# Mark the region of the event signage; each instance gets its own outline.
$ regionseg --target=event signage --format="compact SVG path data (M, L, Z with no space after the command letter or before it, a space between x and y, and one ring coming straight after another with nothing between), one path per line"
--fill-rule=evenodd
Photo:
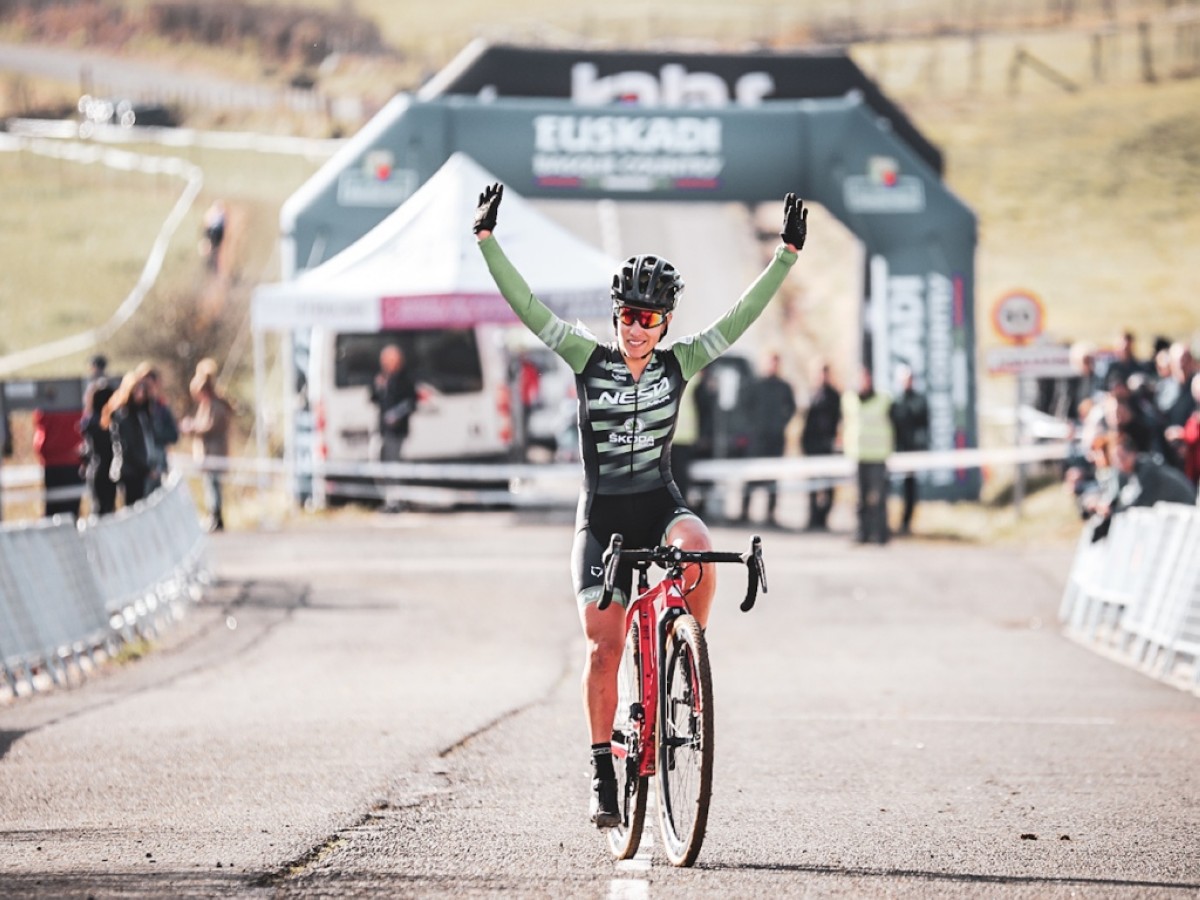
M1002 295L992 307L992 324L997 334L1013 343L1023 343L1039 336L1043 332L1045 316L1044 305L1038 296L1030 291L1015 290Z
M424 183L454 152L468 156L520 197L656 201L777 202L789 190L826 209L863 241L865 259L863 358L871 364L877 384L890 386L900 363L910 366L931 398L933 450L976 447L974 306L975 216L858 96L825 100L779 101L754 107L676 108L614 105L583 107L566 100L457 97L392 103L284 208L285 259L307 260L340 252L380 222L365 209L339 206L335 189L338 173L360 165L369 152L388 150ZM978 496L978 470L934 474L931 495L949 498Z
M887 391L896 389L898 367L905 366L913 372L915 389L925 394L928 403L930 451L950 450L968 446L973 415L969 351L971 341L967 323L963 277L953 273L930 271L919 275L891 272L887 258L877 254L870 259L871 293L868 314L871 329L872 369L880 388ZM947 470L933 470L929 475L931 485L949 485L962 474Z
M859 214L920 213L925 207L924 182L911 174L902 174L897 160L893 157L873 156L867 160L867 173L847 176L843 182L843 196L846 209Z
M683 116L676 117L654 116L649 117L574 115L544 115L533 118L534 148L531 162L533 177L541 186L562 188L583 187L637 192L676 188L692 189L716 187L725 162L722 152L722 121L715 117Z
M1058 378L1069 377L1077 374L1071 363L1069 346L1056 344L1028 344L990 349L986 355L986 362L989 375L1015 375L1042 378Z
M421 100L448 95L470 95L486 100L498 98L560 98L585 106L611 105L691 109L731 107L754 108L771 101L838 98L857 94L923 162L940 175L944 168L941 153L842 50L823 50L801 53L697 53L608 51L578 48L556 49L475 43L469 46L419 91Z

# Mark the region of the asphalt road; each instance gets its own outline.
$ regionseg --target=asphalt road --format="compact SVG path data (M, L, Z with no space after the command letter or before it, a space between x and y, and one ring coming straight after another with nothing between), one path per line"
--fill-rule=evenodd
M572 531L567 517L501 513L354 515L270 533L217 535L210 550L222 583L144 658L94 675L84 686L0 707L0 897L365 897L369 896L726 897L1174 897L1200 894L1199 701L1094 654L1061 636L1054 620L1072 548L991 549L915 540L880 548L853 547L843 535L764 534L771 591L749 616L735 610L740 577L726 578L709 632L715 675L717 770L708 838L694 870L673 870L658 852L616 865L585 818L589 774L577 676L582 649L565 566ZM739 548L746 533L717 528L718 545Z

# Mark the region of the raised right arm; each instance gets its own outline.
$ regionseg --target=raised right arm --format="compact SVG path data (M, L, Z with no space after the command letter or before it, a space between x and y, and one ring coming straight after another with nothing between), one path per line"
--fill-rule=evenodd
M480 234L479 246L493 279L506 301L524 325L554 352L563 359L576 375L581 373L597 344L595 338L560 318L535 296L524 279L504 253L493 234Z

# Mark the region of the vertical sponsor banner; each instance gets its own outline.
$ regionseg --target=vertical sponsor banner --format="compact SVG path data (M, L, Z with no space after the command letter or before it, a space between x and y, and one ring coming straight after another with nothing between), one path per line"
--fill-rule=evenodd
M969 272L939 270L918 257L926 254L900 253L890 257L878 252L870 256L866 315L868 359L877 388L895 395L898 391L898 369L905 365L913 372L915 389L928 400L930 449L935 451L974 447L977 443L974 356L974 328L968 300L972 293ZM977 498L981 484L978 469L964 470L938 470L921 474L929 496L941 499Z

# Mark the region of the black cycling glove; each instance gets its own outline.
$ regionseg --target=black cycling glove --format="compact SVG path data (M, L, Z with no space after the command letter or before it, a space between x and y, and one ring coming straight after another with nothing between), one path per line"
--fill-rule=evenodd
M494 231L497 223L497 215L503 192L503 185L498 182L487 186L480 195L474 221L473 230L475 234L484 231Z
M803 204L803 200L796 197L794 193L787 193L784 202L784 222L780 237L784 243L795 247L797 251L802 249L806 240L808 211Z

